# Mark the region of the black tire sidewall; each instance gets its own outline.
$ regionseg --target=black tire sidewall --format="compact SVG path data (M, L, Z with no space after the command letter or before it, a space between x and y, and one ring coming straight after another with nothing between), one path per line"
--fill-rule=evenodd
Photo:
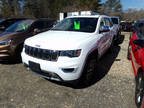
M96 69L97 60L96 57L91 57L87 60L82 76L82 80L83 84L87 85L91 83L93 79L94 75L94 73ZM88 78L88 73L90 76ZM92 65L92 69L91 67ZM90 75L90 74L91 74L92 75Z
M140 73L138 73L136 77L136 81L135 94L135 102L137 107L140 108L140 107L143 102L142 103L143 99L143 95L144 97L143 93L144 93L142 89L144 88L143 83L144 85L144 75L141 71ZM140 102L138 102L138 97L140 96L141 97L140 100ZM141 83L139 79L141 78L141 80L142 78Z
M129 47L130 43L128 46L127 57L127 59L130 60L130 56Z

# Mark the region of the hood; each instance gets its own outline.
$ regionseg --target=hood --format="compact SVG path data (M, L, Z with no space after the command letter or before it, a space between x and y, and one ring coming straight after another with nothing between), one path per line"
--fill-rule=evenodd
M75 49L76 47L80 47L81 44L85 41L91 37L91 33L76 32L62 31L50 31L42 33L30 38L25 41L25 44L30 45L34 47L37 45L41 47L42 48L57 50L61 50L66 49L64 50L68 49L66 50L71 49Z
M19 33L15 32L4 32L0 34L0 41L3 40L9 39L13 36Z

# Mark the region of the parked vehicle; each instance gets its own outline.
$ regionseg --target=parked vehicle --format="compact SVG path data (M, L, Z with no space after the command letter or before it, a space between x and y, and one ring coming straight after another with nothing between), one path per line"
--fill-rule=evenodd
M120 34L121 34L120 29L120 21L119 17L115 16L112 16L111 19L114 25L115 36L114 39L116 44L117 42L118 40L119 42Z
M43 19L26 19L24 20L18 21L10 26L1 34L0 35L0 60L4 59L10 56L15 56L20 55L21 50L22 52L23 44L25 39L30 37L41 32L47 31L48 30L52 27L55 20Z
M133 29L133 22L121 22L120 26L121 24L121 29L122 31L131 32Z
M131 32L132 30L132 26L133 28L132 23L133 22L128 22L126 26L126 30L127 32Z
M85 84L86 84L92 80L94 71L96 71L97 60L102 57L102 56L113 44L113 34L112 27L110 23L110 17L103 15L96 15L94 16L74 16L66 18L49 31L42 33L30 38L25 41L23 50L21 54L23 63L28 68L34 73L42 77L57 81L72 82L75 84L75 82L79 82L79 80Z
M121 31L125 31L126 29L126 21L121 21L120 25Z
M131 61L134 72L136 84L135 93L135 102L138 108L141 108L142 106L144 91L144 21L142 24L142 22L137 25L139 25L136 32L131 35L130 40L129 46L128 49L128 58L132 60Z
M133 31L133 33L137 31L138 31L139 27L143 22L144 24L144 19L140 19L136 21L133 23L132 33Z
M18 21L26 19L24 18L9 18L7 19L2 19L0 22L0 33L4 32L8 27Z

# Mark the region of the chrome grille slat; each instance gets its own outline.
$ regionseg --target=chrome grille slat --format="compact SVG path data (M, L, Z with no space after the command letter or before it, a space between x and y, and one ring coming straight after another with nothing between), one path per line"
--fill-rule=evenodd
M58 56L59 52L57 51L50 50L38 48L32 47L25 45L25 53L30 56L40 59L51 61L57 61Z

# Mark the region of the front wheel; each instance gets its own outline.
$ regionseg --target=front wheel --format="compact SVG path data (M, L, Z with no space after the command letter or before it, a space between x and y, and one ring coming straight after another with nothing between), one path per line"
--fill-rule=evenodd
M86 84L84 85L89 85L92 81L94 77L94 74L96 70L97 64L97 58L95 57L93 57L89 59L88 60L86 64L84 72L82 78L82 83Z
M135 101L137 108L141 108L143 101L142 103L143 99L144 94L143 96L144 92L144 76L142 72L138 73L138 75L136 77L136 82L135 95Z

